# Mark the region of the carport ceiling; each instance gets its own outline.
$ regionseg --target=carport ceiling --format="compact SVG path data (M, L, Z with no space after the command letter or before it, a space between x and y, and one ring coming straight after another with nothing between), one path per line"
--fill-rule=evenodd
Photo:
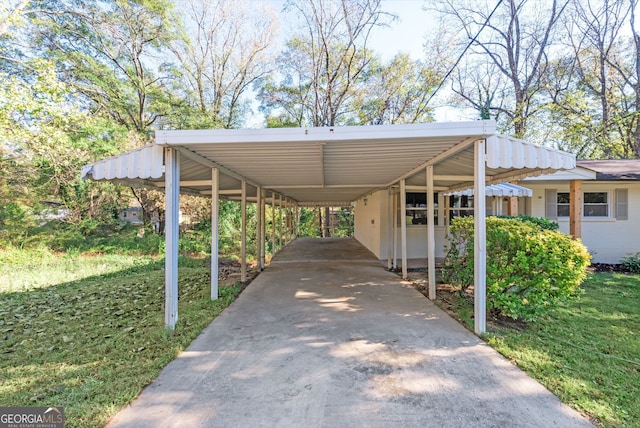
M348 204L378 189L389 187L405 177L409 185L426 186L424 167L433 163L436 190L452 190L468 187L473 182L474 164L473 141L495 136L495 121L476 121L423 124L340 127L217 130L158 131L153 149L172 147L180 151L181 189L191 193L210 194L211 167L220 167L220 192L228 197L240 188L240 180L245 179L249 185L248 196L255 196L257 186L278 193L303 205L324 204L331 205ZM130 152L85 167L85 176L124 182L128 184L164 187L164 178L160 173L148 176L132 170L139 161L131 162ZM496 168L487 167L488 182L509 180L515 177L538 174L543 170L566 168L559 152L500 136L499 147L504 144L527 148L531 146L545 153L547 163L537 162L505 168L503 161ZM115 171L113 162L127 165ZM101 167L112 172L100 172ZM525 157L523 149L518 156ZM505 155L496 152L493 157Z

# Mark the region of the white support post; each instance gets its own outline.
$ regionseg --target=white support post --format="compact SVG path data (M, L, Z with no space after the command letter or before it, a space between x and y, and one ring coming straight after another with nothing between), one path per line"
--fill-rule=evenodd
M402 277L403 279L407 279L408 275L407 256L407 245L406 222L406 180L402 179L400 182L400 205L401 237Z
M247 273L246 258L246 219L246 181L242 179L241 184L241 282L244 283L246 282Z
M179 152L172 148L165 148L165 194L166 198L165 207L165 259L165 325L168 329L173 330L178 320L178 250L179 226L180 182L180 161Z
M397 268L397 247L398 229L397 225L398 221L398 204L399 194L394 194L393 199L394 208L393 209L393 269L396 270Z
M485 140L478 140L475 142L474 159L475 163L474 174L474 329L475 333L479 335L486 332L486 224L485 171L486 165L485 144Z
M428 258L428 279L429 289L428 291L429 299L436 300L435 258L435 233L434 220L435 214L434 199L433 166L431 165L426 168L426 177L427 191L426 195L427 213L427 236Z
M264 270L265 266L265 260L266 250L265 246L266 236L266 212L265 193L264 189L260 188L260 208L261 206L260 215L260 220L262 225L261 232L259 239L259 243L261 250L261 254L259 262L259 266L260 270Z
M274 254L275 256L276 250L276 212L275 193L272 192L272 201L271 205L272 221L272 233L271 237L272 249L271 254L272 252L272 258Z
M283 247L283 227L282 222L283 218L282 203L282 197L283 196L279 195L278 210L278 247L281 248Z
M388 190L388 226L387 249L387 267L390 271L393 265L392 261L393 253L393 247L392 247L394 243L393 234L394 229L393 225L394 211L394 196L390 187Z
M211 244L211 300L217 300L219 296L218 290L219 266L218 252L219 220L219 172L218 168L212 168L212 175L211 186L212 194L211 205L212 209L211 222L212 231Z
M256 187L256 237L255 241L256 251L256 261L259 269L260 267L261 255L263 251L260 246L261 241L262 227L262 212L261 199L262 187Z

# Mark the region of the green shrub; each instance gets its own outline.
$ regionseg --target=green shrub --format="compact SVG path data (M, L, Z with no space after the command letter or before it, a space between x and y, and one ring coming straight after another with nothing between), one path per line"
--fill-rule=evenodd
M543 315L563 301L570 297L586 277L590 256L584 245L561 232L542 228L534 222L517 219L490 217L486 219L487 261L487 305L490 314L531 321ZM461 292L466 293L473 284L474 261L473 256L473 217L453 219L449 230L447 252L443 269L443 280L459 287Z
M621 260L621 264L624 269L629 272L636 273L640 273L640 252L635 253L626 257Z
M551 230L558 230L560 225L556 222L543 217L536 217L523 215L519 215L514 217L512 216L498 216L498 218L502 218L517 219L524 222L532 223L539 226L544 229Z

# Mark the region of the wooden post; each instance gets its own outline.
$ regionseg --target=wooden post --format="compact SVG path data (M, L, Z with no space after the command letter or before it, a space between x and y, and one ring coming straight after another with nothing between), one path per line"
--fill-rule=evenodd
M517 216L518 214L518 197L512 196L513 197L509 197L508 204L508 208L507 212L508 216ZM513 184L517 185L519 181L512 181L511 184Z
M583 205L582 180L570 180L570 234L573 239L581 239L581 225Z
M219 217L219 170L216 168L212 168L212 176L211 187L212 193L211 206L212 210L211 219L212 234L211 239L211 300L217 300L219 296L218 288L219 266L218 251Z
M179 152L175 149L166 147L165 152L165 247L165 325L168 329L173 330L178 320L178 250L179 226L180 182L180 161Z

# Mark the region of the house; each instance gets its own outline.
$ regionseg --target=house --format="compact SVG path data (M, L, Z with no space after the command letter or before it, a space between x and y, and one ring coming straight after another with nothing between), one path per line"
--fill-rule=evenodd
M138 206L131 206L120 209L118 216L119 221L124 224L127 223L134 225L140 225L144 224L142 208Z
M582 239L592 255L592 261L599 263L620 263L621 258L640 252L640 160L578 160L576 169L524 179L518 183L532 190L533 194L529 199L521 199L520 205L523 213L529 215L548 218L558 222L561 231ZM573 198L577 201L576 225L571 226L570 209Z
M435 299L435 258L443 253L436 240L442 241L449 216L474 214L474 267L475 331L480 334L486 330L486 293L485 186L518 180L531 176L576 168L574 155L498 134L494 120L483 121L395 125L298 128L192 130L156 132L154 143L83 167L82 177L95 180L107 180L132 186L164 189L166 197L165 323L172 330L177 320L179 201L181 192L209 196L212 204L212 252L211 295L214 300L218 294L218 203L221 198L241 201L241 281L246 280L247 222L247 204L256 203L257 258L264 267L265 237L265 212L268 208L279 222L272 222L272 231L284 236L294 235L300 207L338 207L355 205L355 237L382 259L399 259L403 276L407 276L408 257L427 257L430 298ZM454 193L474 187L475 198Z
M545 217L558 223L560 231L581 239L590 251L593 263L619 263L622 258L640 251L640 160L578 160L576 168L527 178L513 183L490 185L485 188L486 198L486 215L513 215L522 214L537 217ZM399 190L396 186L392 191L394 195L390 200L386 191L378 191L355 202L355 237L382 260L390 259L394 265L398 264L400 215ZM405 207L407 242L407 258L415 260L416 265L424 266L428 254L426 218L427 214L426 186L408 186L405 193ZM435 192L433 201L434 211L435 258L444 258L446 248L446 237L449 223L454 217L474 215L474 190L469 188L452 192L446 191ZM570 213L572 194L577 201L573 229ZM386 223L389 218L393 227L385 229L377 226Z

